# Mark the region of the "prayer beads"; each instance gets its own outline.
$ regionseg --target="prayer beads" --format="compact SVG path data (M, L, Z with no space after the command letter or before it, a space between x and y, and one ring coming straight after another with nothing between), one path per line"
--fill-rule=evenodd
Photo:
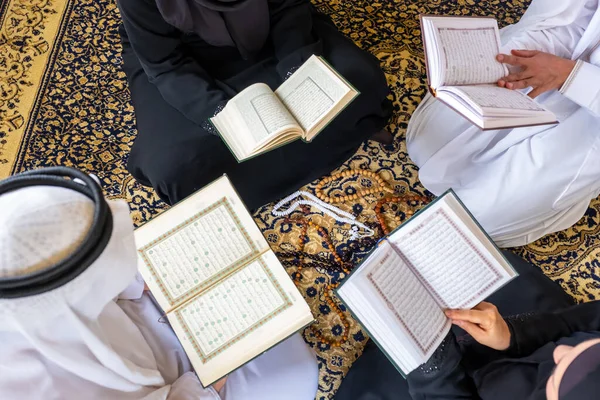
M358 199L368 195L380 192L394 193L394 189L388 186L386 182L376 173L372 171L362 170L349 170L343 172L337 173L325 178L318 183L315 189L316 196L321 200L331 204L344 202ZM347 178L355 176L361 176L361 175L372 179L380 186L377 188L370 188L352 195L330 196L326 195L323 191L324 186L340 178Z

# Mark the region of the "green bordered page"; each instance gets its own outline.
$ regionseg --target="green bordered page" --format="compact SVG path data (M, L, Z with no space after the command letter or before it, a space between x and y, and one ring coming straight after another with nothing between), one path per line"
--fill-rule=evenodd
M321 57L312 56L274 92L267 85L260 83L252 85L237 94L218 115L209 119L238 162L242 162L300 139L309 143L360 94L352 85Z
M304 327L314 320L307 304L272 251L227 178L223 177L183 201L135 231L139 269L158 303L164 311L204 386L208 386Z

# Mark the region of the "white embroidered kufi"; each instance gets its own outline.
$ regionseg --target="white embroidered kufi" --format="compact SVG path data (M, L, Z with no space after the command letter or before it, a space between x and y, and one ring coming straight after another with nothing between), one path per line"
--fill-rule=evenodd
M14 277L44 270L72 254L81 243L91 226L94 212L94 204L89 198L75 191L57 187L48 187L40 191L38 186L22 189L0 196L0 250L0 277Z
M49 268L69 255L81 244L91 226L95 206L91 200L81 193L69 189L49 186L36 186L16 190L0 196L0 277L14 277ZM0 299L0 330L10 330L18 326L40 325L57 316L66 306L94 319L105 306L134 280L137 268L133 231L127 204L123 202L109 202L114 222L111 238L102 254L82 273L71 281L56 289L37 295L15 299Z

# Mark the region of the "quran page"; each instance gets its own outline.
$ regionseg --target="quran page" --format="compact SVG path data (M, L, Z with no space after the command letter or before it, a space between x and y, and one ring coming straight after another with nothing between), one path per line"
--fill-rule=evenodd
M208 287L269 249L268 245L227 178L223 177L208 186L136 230L135 235L138 251L138 264L143 277L162 308L166 311L194 296Z
M270 136L286 129L296 129L298 125L294 118L268 86L264 84L258 84L250 87L238 94L232 102L241 116L244 123L248 130L253 144L264 142Z
M330 67L318 57L312 56L305 64L292 74L290 78L279 87L275 93L281 100L305 132L312 132L325 119L330 119L334 117L333 112L343 109L348 102L354 97L354 90Z
M449 204L460 204L452 194L448 194L412 219L389 238L396 249L401 252L420 280L430 288L430 292L442 308L465 309L471 308L512 279L515 273L489 239L475 222L465 223ZM463 217L474 221L465 210Z
M369 281L381 296L396 319L406 330L423 357L427 356L439 343L447 331L448 321L442 310L425 287L414 274L398 253L390 251L376 263L374 268L367 275Z
M240 162L298 139L302 139L309 142L359 94L349 83L321 58L313 55L274 92L267 84L259 83L250 86L231 99L222 111L210 120L236 158Z
M508 74L508 70L504 65L496 60L496 56L500 53L500 42L498 26L496 20L488 18L442 17L425 17L434 24L435 43L427 43L428 46L436 46L440 55L438 68L442 69L442 80L439 86L469 85L473 84L494 83Z
M539 105L533 100L521 92L499 87L496 85L476 85L472 86L467 86L445 87L444 90L451 92L457 93L477 107L480 112L484 113L485 109L507 110L511 110L511 115L516 116L513 111L517 110L531 112L547 112L544 108Z
M502 129L558 123L556 116L522 93L497 86L497 81L509 74L507 66L495 60L500 51L500 39L497 21L491 18L477 17L420 16L427 69L428 83L431 93L440 101L483 130Z
M169 317L170 321L204 386L209 385L288 337L313 321L310 310L295 286L283 269L271 251L221 281L175 310Z
M379 243L376 248L363 262L338 288L337 294L375 342L398 369L406 375L428 360L442 343L451 327L451 322L443 313L444 309L470 309L518 275L453 192L449 190Z
M247 88L230 100L225 108L217 115L210 120L239 162L269 149L302 137L303 131L294 118L279 99L266 84L258 83Z
M337 292L340 297L377 344L403 373L407 374L428 359L442 342L450 328L451 324L433 297L419 280L408 265L387 241L382 241L376 249L340 287Z

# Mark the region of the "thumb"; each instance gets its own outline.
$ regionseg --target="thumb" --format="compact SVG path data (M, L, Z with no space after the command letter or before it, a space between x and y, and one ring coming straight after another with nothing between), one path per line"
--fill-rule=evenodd
M458 326L464 330L473 337L476 341L481 342L485 335L485 331L478 325L470 322L459 320L452 320L452 323Z
M527 58L532 57L540 53L536 50L512 50L511 53L516 56L519 57L525 57Z

